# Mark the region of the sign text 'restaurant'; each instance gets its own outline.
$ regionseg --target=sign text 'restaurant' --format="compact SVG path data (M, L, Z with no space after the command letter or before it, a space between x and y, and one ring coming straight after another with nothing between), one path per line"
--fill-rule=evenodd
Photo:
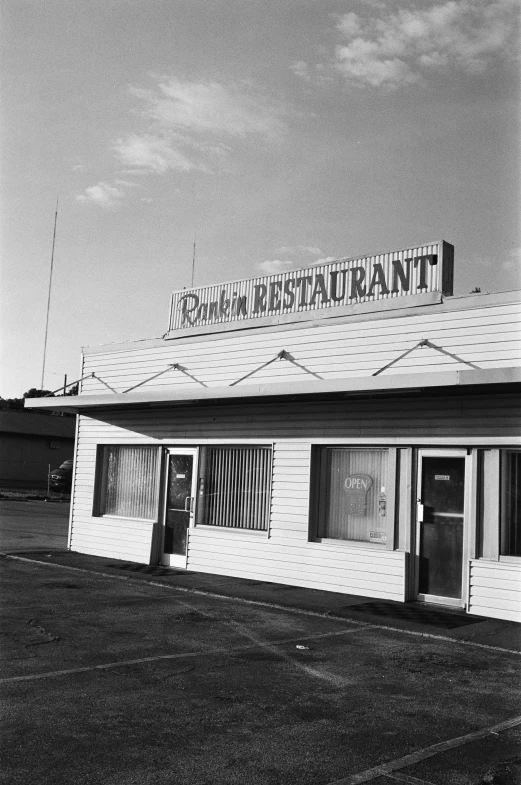
M216 322L255 318L283 313L290 313L369 301L442 290L442 273L437 244L433 246L423 246L431 252L411 254L400 252L354 260L343 260L303 270L198 289L190 292L177 292L173 297L170 329L183 328Z

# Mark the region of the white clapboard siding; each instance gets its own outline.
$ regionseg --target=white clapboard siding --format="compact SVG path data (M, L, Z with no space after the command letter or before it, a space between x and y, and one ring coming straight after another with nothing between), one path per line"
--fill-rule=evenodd
M470 591L469 612L476 615L521 622L521 563L488 561L480 559L471 561L470 570Z
M188 569L247 577L291 585L307 586L354 594L401 600L404 595L404 555L375 549L350 548L344 543L338 546L308 542L309 475L310 467L310 444L306 442L276 443L274 443L272 504L269 536L251 536L249 532L213 531L206 527L189 531ZM76 551L148 564L150 557L153 523L92 516L95 464L93 460L96 445L85 439L85 433L103 426L108 440L121 441L121 427L113 430L110 424L82 417L79 428L78 461L84 468L76 476L73 512L71 548ZM160 412L163 420L173 414ZM215 427L218 435L222 435L220 428Z
M273 482L277 484L272 493L269 539L254 538L239 532L225 538L219 536L220 532L197 528L190 531L188 551L188 568L204 572L214 572L298 586L307 586L341 592L403 600L404 594L404 555L372 549L350 547L343 543L337 547L308 542L309 484L311 451L309 442L293 443L275 442L273 452ZM292 492L296 495L291 497L285 495Z
M384 334L389 343L395 343L395 348L401 345L405 328L414 330L420 326L424 335L434 342L435 338L453 341L458 339L469 340L469 336L481 335L485 338L495 335L492 339L498 341L503 333L510 332L514 334L519 323L519 302L503 305L496 305L484 308L470 308L465 310L439 312L437 308L415 315L411 312L406 316L361 321L355 320L340 320L295 326L249 329L239 331L240 341L235 334L215 333L210 336L166 340L158 345L141 347L137 342L109 348L101 346L88 352L95 355L100 367L126 363L128 357L138 362L144 362L148 357L160 360L170 357L173 347L183 355L176 354L177 359L192 360L204 346L214 344L211 353L203 357L225 362L233 355L248 357L267 348L275 349L279 344L280 338L302 337L302 350L312 356L317 353L314 349L315 344L323 345L326 337L328 347L348 348L357 347L364 351L368 341L378 339Z
M403 344L404 324L400 325L398 331L396 322L387 322L384 329L381 324L373 336L368 329L355 329L355 324L303 328L264 334L261 339L245 331L240 333L242 341L237 341L237 336L201 338L196 346L187 339L168 340L160 347L140 348L131 343L125 350L106 352L103 346L92 352L98 370L103 371L125 366L130 358L133 362L133 368L140 371L149 363L170 359L173 345L176 350L176 356L186 361L197 361L201 368L219 368L231 361L250 360L260 352L272 351L278 347L282 334L288 341L299 340L300 357L308 360L317 356L317 348L322 348L322 355L333 359L348 350L355 354L367 354L370 349L378 351L377 341L384 333L387 346L399 350ZM501 318L493 319L490 315L481 323L468 319L464 326L459 326L453 319L445 325L438 317L435 328L422 321L422 332L430 331L430 341L438 340L452 350L470 348L482 342L486 345L502 344L503 340L515 340L519 326L519 318L514 319L512 314L504 313ZM201 348L211 346L211 350L199 355Z
M308 360L300 354L292 353L299 366L286 360L277 360L263 368L259 366L273 358L268 356L246 360L230 371L230 363L212 369L204 368L194 364L190 369L190 373L207 387L229 385L247 374L253 375L240 381L241 386L269 381L279 382L316 379L317 375L324 380L356 378L370 376L394 360L414 345L410 343L403 346L400 352L392 353L381 347L378 352L367 352L356 358L348 351L330 358L323 355ZM456 356L451 357L430 347L419 348L393 365L393 374L421 372L437 372L472 368L468 363L485 370L492 367L510 367L519 365L521 360L521 347L518 341L508 342L504 340L496 345L481 346L479 352L442 347ZM195 388L197 382L176 370L169 371L143 385L144 381L153 375L153 369L143 370L136 368L121 370L114 368L104 371L96 370L97 374L119 393L136 385L150 389L159 389L173 386L182 389ZM111 392L97 379L87 379L84 384L83 392Z
M273 477L270 524L270 538L275 539L285 538L291 540L294 532L301 534L303 540L307 540L309 509L309 484L311 457L311 447L309 442L293 443L275 442L273 450ZM285 494L289 491L299 495L290 497Z
M192 388L202 383L207 386L226 386L253 372L252 376L239 383L245 385L266 381L278 382L314 379L316 374L325 379L370 376L426 338L455 357L428 347L419 348L394 364L388 373L432 372L470 368L469 362L481 368L508 367L521 364L520 323L519 305L511 303L456 311L432 309L421 314L365 321L339 320L332 324L321 322L311 325L245 330L217 335L166 340L159 346L141 348L135 342L113 352L102 348L84 357L84 375L94 373L115 390L121 392L135 385L142 385L139 389ZM99 379L89 377L82 383L82 393L112 393ZM288 352L301 367L287 360L278 360L259 370L260 366L275 357L283 349ZM166 368L178 362L187 372Z
M404 600L404 553L380 551L368 551L366 562L360 559L362 549L339 547L337 553L330 549L323 549L319 543L298 542L281 544L271 541L255 540L237 535L233 547L228 537L225 544L218 538L219 532L210 532L196 528L190 531L188 551L188 568L202 572L242 577L288 585L301 586L361 596L380 597L400 601Z
M100 518L81 516L81 520L76 519L74 523L73 534L71 542L71 549L78 552L146 564L150 562L150 554L152 531L152 523L122 519L118 521L106 517ZM77 510L75 515L79 516L81 511Z
M93 517L96 450L96 445L83 438L86 430L95 422L85 417L79 417L75 479L73 491L72 520L70 547L77 552L149 564L153 522L113 517Z

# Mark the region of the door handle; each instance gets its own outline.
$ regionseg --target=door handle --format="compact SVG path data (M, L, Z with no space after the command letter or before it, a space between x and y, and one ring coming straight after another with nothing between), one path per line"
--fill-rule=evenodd
M193 497L189 496L185 497L184 510L191 513L193 508Z
M424 506L421 502L417 502L417 518L418 522L423 522L424 516Z

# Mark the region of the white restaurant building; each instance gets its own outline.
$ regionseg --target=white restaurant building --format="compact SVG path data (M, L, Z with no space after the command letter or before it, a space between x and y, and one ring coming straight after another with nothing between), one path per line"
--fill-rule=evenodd
M333 262L304 270L176 292L172 297L169 330L162 338L84 349L80 395L61 398L27 400L27 405L77 412L77 443L68 547L75 551L146 564L166 564L194 570L397 601L418 601L464 608L469 613L521 622L520 419L521 350L519 341L520 291L453 297L453 246L443 241L406 249Z

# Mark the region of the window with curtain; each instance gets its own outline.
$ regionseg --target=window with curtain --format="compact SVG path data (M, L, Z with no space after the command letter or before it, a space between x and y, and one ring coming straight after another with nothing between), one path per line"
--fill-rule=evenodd
M157 447L120 446L105 446L100 448L99 460L100 472L96 507L97 515L110 515L139 519L156 520L158 512L158 475L160 460L160 453Z
M502 505L501 516L502 520L501 531L501 555L516 556L521 556L521 452L515 451L504 451L502 458Z
M206 525L263 531L268 530L271 481L271 448L267 447L201 447L199 469L199 485L197 503L196 523Z
M316 514L317 525L316 536L322 538L375 543L386 543L386 490L388 483L388 449L374 450L339 448L321 448L315 458L314 466L317 473Z

